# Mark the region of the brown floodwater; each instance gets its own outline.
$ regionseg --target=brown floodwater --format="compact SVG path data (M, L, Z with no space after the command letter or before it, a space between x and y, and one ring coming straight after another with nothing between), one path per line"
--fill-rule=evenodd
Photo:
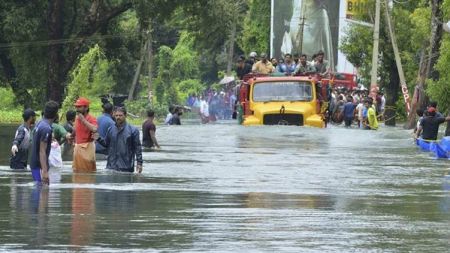
M229 123L201 125L194 123L180 126L158 126L157 137L163 149L159 152L144 152L144 173L140 175L114 173L105 170L105 161L98 161L98 171L94 174L73 174L69 160L60 171L54 171L50 188L39 188L32 183L30 172L12 172L8 165L8 155L15 127L2 126L0 133L0 251L10 252L29 250L56 252L77 250L89 252L134 252L326 252L370 251L405 252L448 252L450 244L450 161L434 159L430 154L419 151L413 144L409 131L383 127L378 131L366 131L332 126L327 129L279 126L245 127Z

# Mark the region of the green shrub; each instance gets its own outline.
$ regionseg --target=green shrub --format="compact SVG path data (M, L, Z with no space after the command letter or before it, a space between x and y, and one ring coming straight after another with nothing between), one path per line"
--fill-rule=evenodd
M153 110L155 113L155 117L157 120L160 119L164 119L166 115L168 112L168 106L164 104L155 103L154 105L150 105L150 104L147 98L143 97L133 101L125 101L125 105L129 114L129 120L134 123L145 118L146 118L146 114L149 109ZM137 119L135 120L132 119Z
M186 101L190 94L194 94L199 95L206 89L206 85L201 82L200 80L196 79L187 79L189 80L184 80L178 83L177 87L178 89L179 101Z
M442 43L440 51L441 53L438 61L435 67L439 72L440 76L438 81L427 80L427 87L426 92L430 97L430 99L438 103L439 110L443 113L448 113L450 106L450 84L448 80L450 79L450 74L448 70L448 67L450 63L450 40L448 36L449 35L445 35Z
M0 103L2 107L2 111L3 110L15 109L19 107L18 106L15 101L15 96L11 88L1 87L0 88Z
M23 111L19 109L16 109L12 110L4 110L0 111L0 122L3 123L20 123L23 121L22 116Z

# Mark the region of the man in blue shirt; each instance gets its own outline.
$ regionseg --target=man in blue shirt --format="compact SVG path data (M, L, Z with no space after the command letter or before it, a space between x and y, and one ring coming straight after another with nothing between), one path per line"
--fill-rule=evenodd
M33 137L31 153L31 161L30 166L32 174L33 180L38 183L49 185L49 179L48 174L49 164L48 160L51 146L52 136L52 128L51 126L55 119L56 119L59 107L58 102L50 101L46 103L44 110L44 118L36 125Z
M142 149L139 130L126 122L126 117L127 113L125 108L119 107L114 110L114 115L116 123L113 127L109 128L104 139L100 137L96 140L100 142L99 143L107 148L108 152L106 169L109 169L124 172L133 172L136 161L136 172L141 173L143 164L142 153Z
M350 127L352 123L354 118L354 114L355 106L352 102L353 100L351 96L348 96L347 98L347 102L344 106L344 110L343 110L345 126L348 127Z
M297 66L296 66L295 62L293 62L291 54L286 54L285 57L284 63L279 64L277 67L277 71L281 73L285 73L287 75L292 75L295 71Z
M97 130L100 137L104 139L109 128L115 125L115 123L112 117L113 110L113 106L112 104L108 102L109 103L104 103L102 106L103 110L103 114L97 118L98 130ZM96 143L96 153L107 155L107 149L103 146L97 142Z

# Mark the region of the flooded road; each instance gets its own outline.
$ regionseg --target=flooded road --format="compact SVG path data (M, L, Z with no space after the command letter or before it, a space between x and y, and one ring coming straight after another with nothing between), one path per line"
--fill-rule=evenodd
M0 166L0 251L44 250L57 252L71 250L94 252L122 252L126 249L150 252L346 252L350 251L427 252L448 252L450 245L450 161L435 159L427 153L420 152L413 144L409 132L396 128L382 128L378 131L366 131L336 127L325 129L268 126L260 127L245 127L233 124L185 125L177 127L159 127L157 131L158 140L163 149L159 152L144 152L144 174L136 175L113 173L104 170L105 161L98 161L98 172L94 174L72 174L70 162L66 162L58 182L53 182L48 190L32 186L30 172L11 172L8 166ZM2 134L1 163L6 164L5 153L9 149L12 133L6 140Z

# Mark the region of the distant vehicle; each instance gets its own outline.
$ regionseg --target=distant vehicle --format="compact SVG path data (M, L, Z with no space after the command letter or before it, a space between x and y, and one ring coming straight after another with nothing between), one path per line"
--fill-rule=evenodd
M325 116L328 105L327 101L330 93L329 79L320 80L316 74L301 76L273 76L248 74L240 85L239 94L240 117L239 122L244 125L286 125L309 126L322 128L326 126L326 121Z
M331 78L331 83L333 88L338 89L340 89L353 90L358 88L357 77L357 75L349 73L334 73Z

